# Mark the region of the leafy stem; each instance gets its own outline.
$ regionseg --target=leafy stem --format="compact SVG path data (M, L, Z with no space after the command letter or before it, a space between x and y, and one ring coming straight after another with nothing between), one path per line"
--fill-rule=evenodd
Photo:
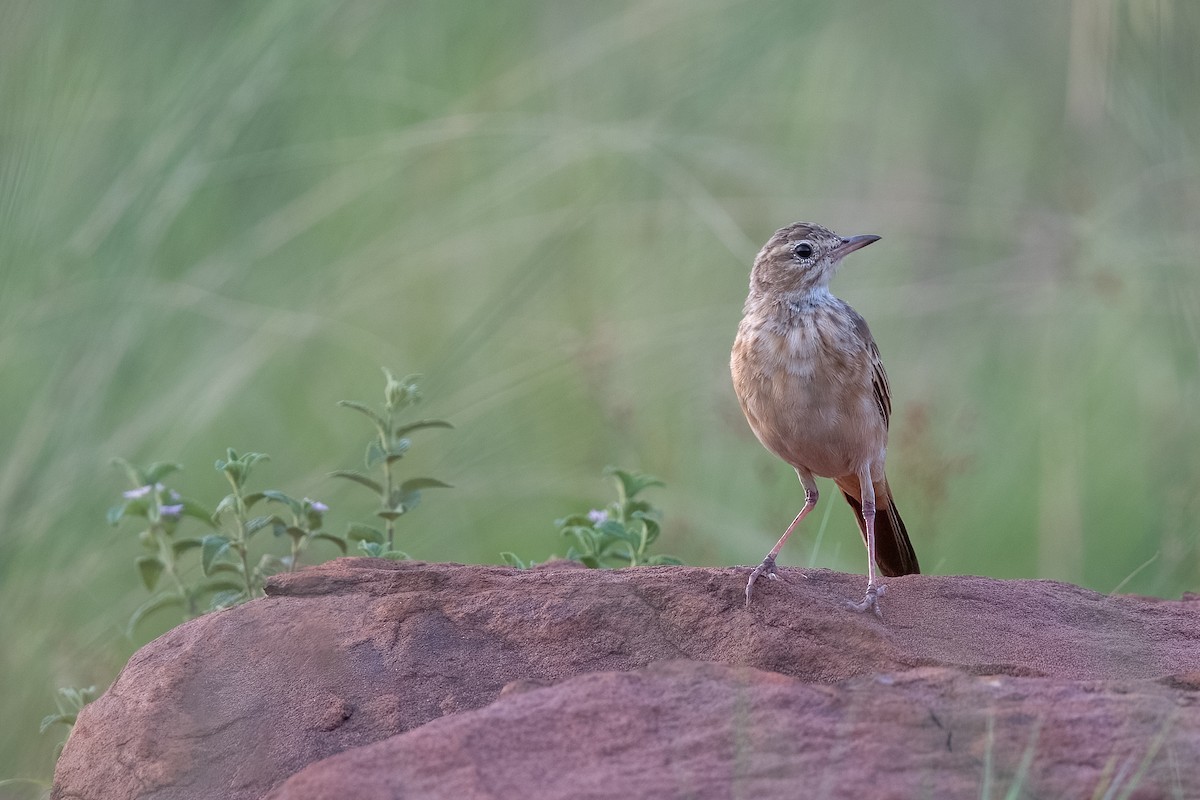
M416 431L431 428L453 428L449 422L438 419L423 419L401 424L399 418L402 411L420 402L421 395L416 376L411 375L398 379L385 367L384 405L382 413L359 401L341 401L339 405L356 411L369 419L377 433L368 443L364 459L366 471L340 470L333 472L333 476L351 481L372 491L379 499L378 517L383 520L383 528L357 523L351 523L346 537L357 542L360 550L370 556L392 558L407 558L406 554L395 549L396 520L414 509L420 501L423 490L431 488L449 488L449 484L433 478L414 478L398 482L394 465L403 458L413 444L408 435ZM381 481L369 475L372 470L379 470Z
M602 509L594 509L584 514L572 514L555 522L562 535L574 541L567 554L568 558L579 561L589 567L681 564L674 556L649 554L650 547L661 533L661 511L637 496L647 488L665 485L658 479L649 475L609 467L604 471L616 484L617 500ZM520 563L514 555L508 563Z
M247 507L242 492L242 485L245 475L248 475L250 465L268 457L257 453L246 454L247 462L242 470L232 470L233 463L238 457L231 448L228 452L231 461L224 464L218 460L217 468L223 471L232 489L232 511L230 515L233 519L235 536L229 544L237 553L241 562L241 572L244 582L247 597L252 597L255 592L248 556L248 537L246 521Z

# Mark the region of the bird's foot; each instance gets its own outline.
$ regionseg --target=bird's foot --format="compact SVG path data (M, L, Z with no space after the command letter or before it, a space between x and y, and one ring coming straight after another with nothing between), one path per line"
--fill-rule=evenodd
M754 585L757 579L764 575L770 580L784 580L777 570L774 556L769 555L764 558L763 562L752 571L750 575L745 589L746 605L749 606L753 590Z
M882 613L878 600L886 593L886 585L880 585L868 584L864 599L861 603L854 603L847 601L846 605L850 608L860 612L864 612L871 608L876 616L882 619Z

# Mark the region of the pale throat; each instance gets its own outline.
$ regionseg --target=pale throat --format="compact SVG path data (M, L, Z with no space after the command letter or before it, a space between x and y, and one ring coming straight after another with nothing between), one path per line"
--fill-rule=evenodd
M826 285L788 293L781 298L789 312L795 314L821 307L837 304L837 300Z

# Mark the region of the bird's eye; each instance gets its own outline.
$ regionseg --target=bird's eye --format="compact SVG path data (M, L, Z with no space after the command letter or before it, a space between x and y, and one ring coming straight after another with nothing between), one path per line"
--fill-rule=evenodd
M797 257L803 259L809 258L813 255L814 249L812 245L807 241L801 241L793 245L793 254Z

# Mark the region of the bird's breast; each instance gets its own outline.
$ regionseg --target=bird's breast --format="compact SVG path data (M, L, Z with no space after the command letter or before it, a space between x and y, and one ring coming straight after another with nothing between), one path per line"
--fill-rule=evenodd
M863 460L882 463L886 442L886 431L874 399L870 354L851 329L833 314L820 309L785 320L749 315L740 323L731 358L731 370L736 393L750 426L763 445L791 465L831 478L857 473Z

